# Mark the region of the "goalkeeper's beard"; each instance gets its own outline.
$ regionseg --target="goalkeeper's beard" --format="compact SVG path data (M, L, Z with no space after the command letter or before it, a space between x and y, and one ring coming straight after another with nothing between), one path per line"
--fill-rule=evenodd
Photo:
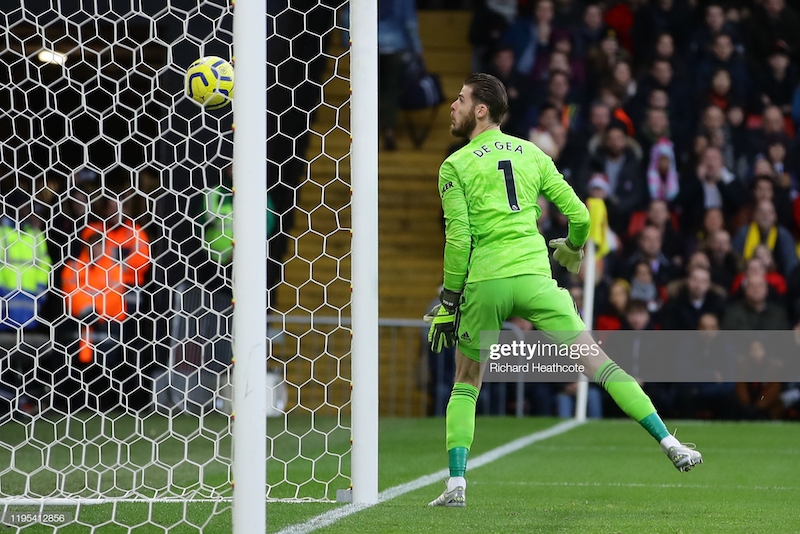
M469 137L474 130L477 125L477 120L474 111L476 106L473 106L460 124L457 119L455 123L450 126L451 134L456 137L470 138Z

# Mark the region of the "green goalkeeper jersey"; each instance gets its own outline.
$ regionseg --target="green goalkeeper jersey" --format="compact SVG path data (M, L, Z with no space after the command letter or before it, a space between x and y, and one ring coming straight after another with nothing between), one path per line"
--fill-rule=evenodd
M446 222L446 239L444 261L444 288L460 292L466 283L530 274L551 275L548 247L536 226L540 211L537 201L540 194L552 202L569 219L569 241L577 246L582 246L588 237L590 220L588 210L548 156L532 143L503 133L499 130L488 130L478 135L464 147L447 158L440 167L438 184Z

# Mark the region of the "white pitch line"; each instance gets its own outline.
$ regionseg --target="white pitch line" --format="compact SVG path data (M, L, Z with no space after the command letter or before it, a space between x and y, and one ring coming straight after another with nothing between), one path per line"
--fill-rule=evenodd
M469 460L468 465L471 470L492 462L532 444L564 433L584 423L572 419L512 441ZM306 534L318 529L331 525L339 520L358 512L374 506L374 504L349 504L316 516L301 524L291 525L282 530L277 534ZM410 482L386 489L378 495L378 502L384 502L443 480L449 473L449 469L443 469L434 473L423 476Z
M768 491L792 491L800 489L797 487L775 486L720 485L682 484L683 483L667 484L639 483L592 482L549 482L527 481L525 482L481 482L480 486L493 485L510 485L539 486L586 487L622 487L641 488L670 489L674 488L689 489L709 489L713 490L726 489Z
M551 450L556 452L569 451L596 452L629 452L633 453L647 451L652 452L652 448L642 445L621 446L617 445L602 445L593 446L571 445L552 446L550 445L541 445L540 450L547 451ZM712 453L760 455L767 453L771 455L800 455L800 449L774 449L744 448L729 448L709 447L703 446L702 452L705 455Z

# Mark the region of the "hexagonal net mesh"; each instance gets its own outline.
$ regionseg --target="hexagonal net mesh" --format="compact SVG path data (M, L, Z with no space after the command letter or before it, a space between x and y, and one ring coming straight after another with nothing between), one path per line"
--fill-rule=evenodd
M170 0L166 2L123 2L72 0L8 0L0 10L0 24L7 32L0 46L0 216L0 513L42 502L65 505L111 501L210 501L198 519L185 510L176 517L200 531L229 532L232 472L230 398L232 290L232 244L232 105L217 111L202 110L183 97L183 70L197 58L208 54L232 59L232 9L227 0ZM349 487L349 414L350 332L346 322L350 303L349 60L339 17L344 0L268 2L268 230L269 354L268 499L331 500L337 489ZM126 510L138 524L161 525L149 511ZM94 527L109 520L85 517L78 506L76 522Z

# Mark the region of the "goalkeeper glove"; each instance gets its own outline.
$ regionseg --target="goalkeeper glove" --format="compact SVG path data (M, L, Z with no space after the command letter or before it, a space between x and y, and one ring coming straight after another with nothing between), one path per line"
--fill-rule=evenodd
M443 289L440 295L440 300L441 304L433 307L424 317L425 322L431 325L428 334L428 340L431 350L435 353L439 353L445 348L451 348L455 346L457 342L458 323L460 318L459 305L461 293Z
M568 238L559 238L549 241L549 247L555 249L553 255L554 259L571 273L576 274L579 272L583 256L583 250L573 245Z

